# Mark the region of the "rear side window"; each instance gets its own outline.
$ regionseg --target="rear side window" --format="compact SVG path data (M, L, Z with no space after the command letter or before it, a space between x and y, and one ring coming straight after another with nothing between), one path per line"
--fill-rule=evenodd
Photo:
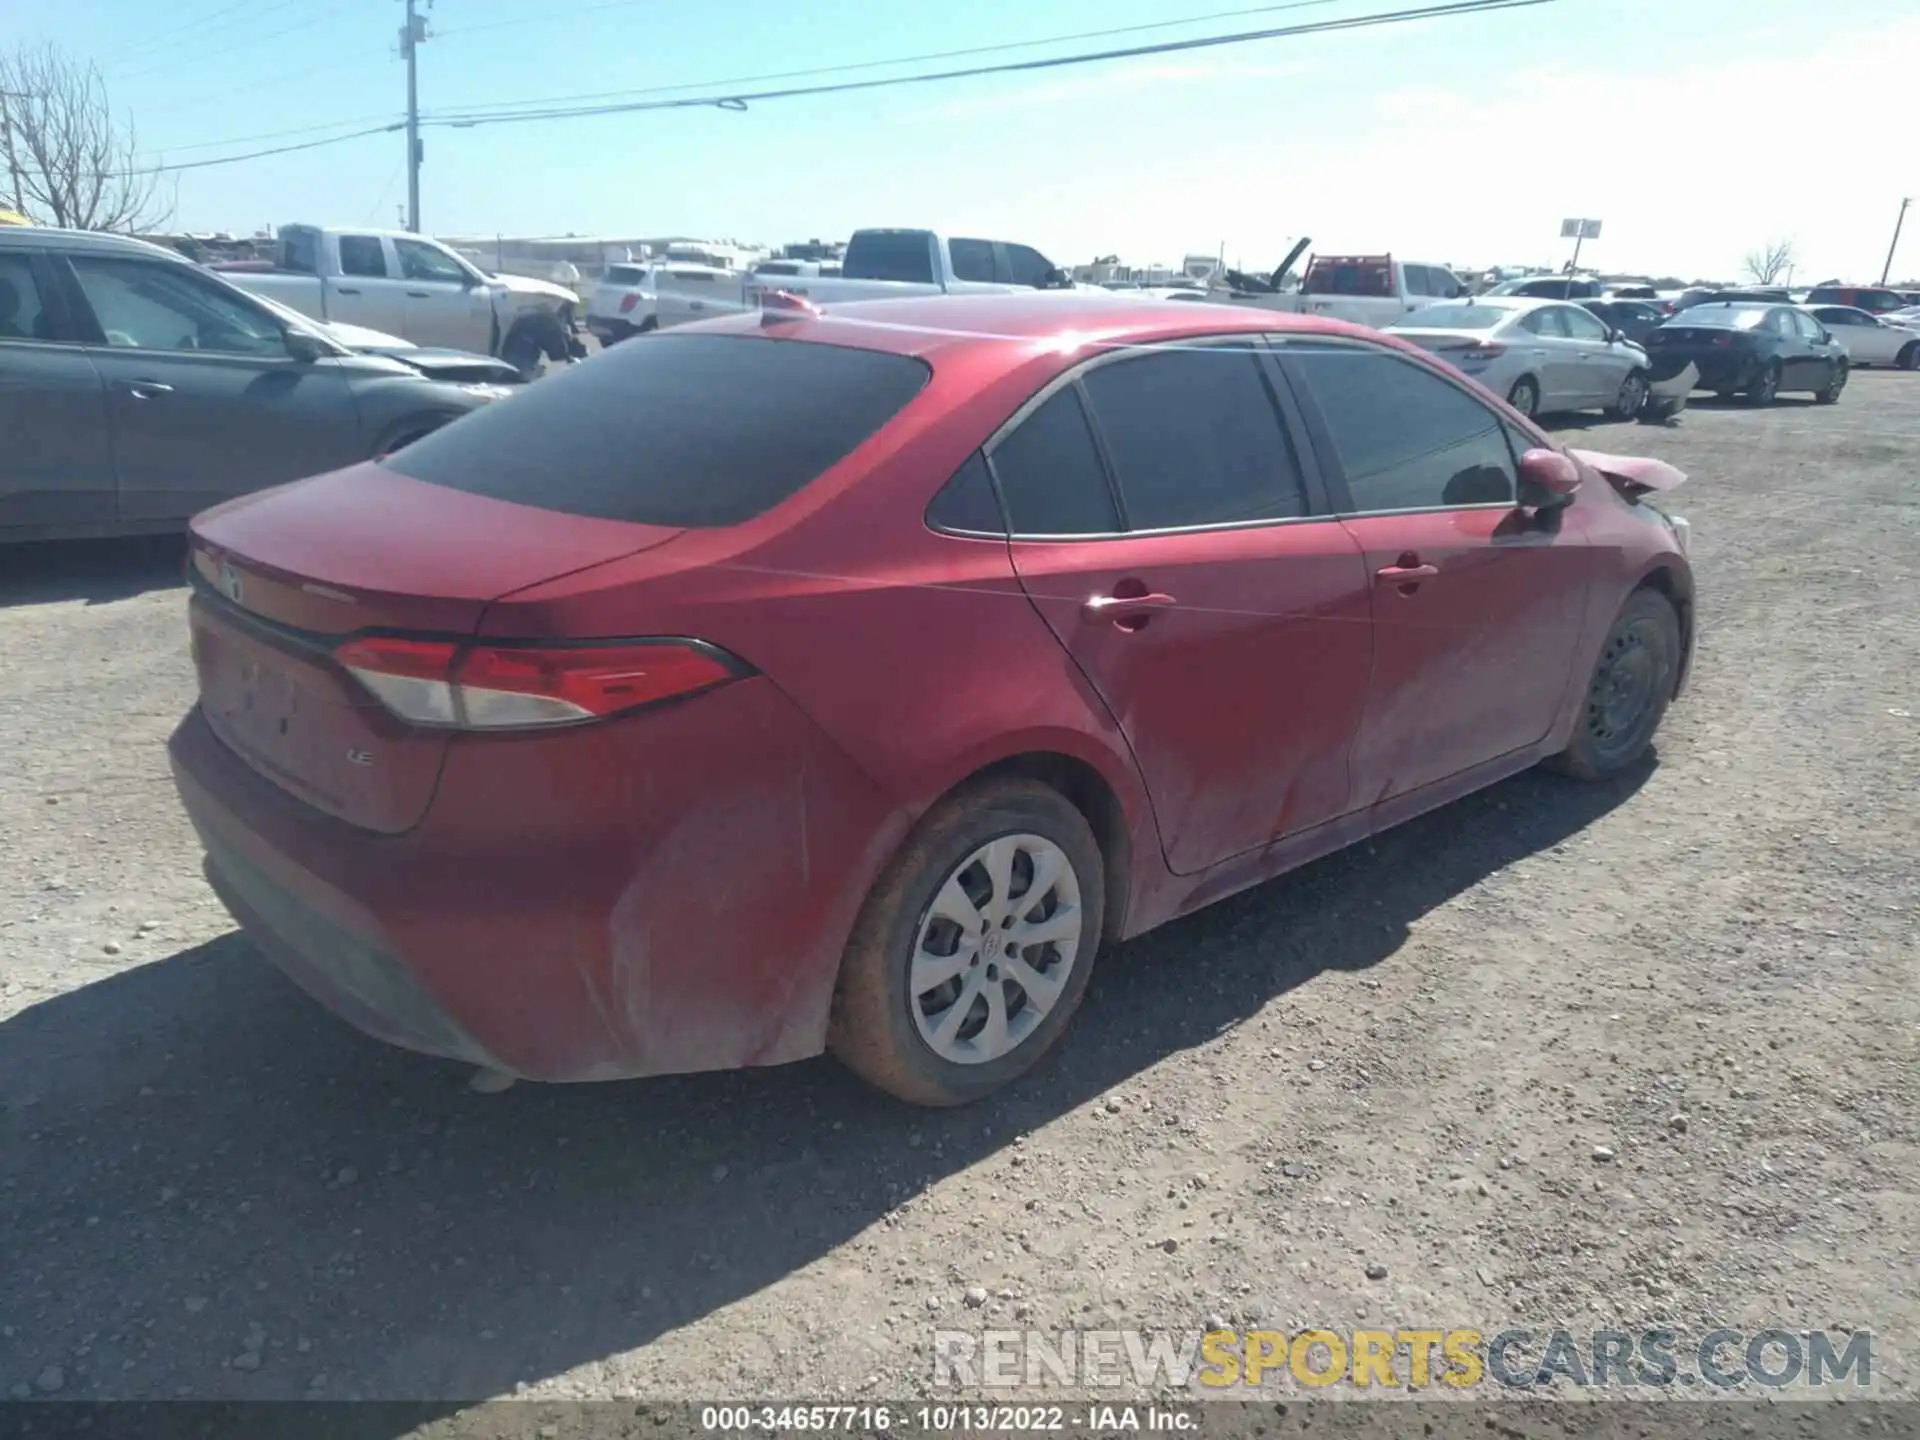
M385 461L389 470L472 494L578 515L672 527L716 527L742 523L791 497L881 429L922 390L931 372L920 360L885 352L751 336L663 336L611 350L418 440Z
M54 335L50 316L43 310L29 255L21 253L0 253L0 340L53 339Z
M1063 536L1112 533L1121 529L1117 509L1077 391L1070 386L1055 393L995 446L990 459L1013 533L1018 536Z
M1413 362L1383 352L1353 347L1288 347L1326 425L1346 479L1353 514L1513 502L1517 491L1513 462L1498 416L1471 396Z
M926 520L936 529L967 534L1005 536L1006 529L992 485L992 481L983 453L976 451L942 489L929 507Z
M628 265L612 265L606 270L604 278L607 283L619 285L638 285L644 283L646 272L643 267Z
M1155 353L1090 369L1083 383L1109 450L1130 530L1164 529L1292 517L1307 513L1299 470L1256 357L1245 348L1220 346Z

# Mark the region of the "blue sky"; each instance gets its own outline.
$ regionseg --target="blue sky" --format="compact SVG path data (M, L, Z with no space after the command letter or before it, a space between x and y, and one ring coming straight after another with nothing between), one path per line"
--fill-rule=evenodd
M424 228L443 233L685 233L768 242L844 234L862 224L916 224L1029 241L1065 263L1112 251L1140 264L1220 247L1249 269L1272 263L1303 233L1322 251L1363 249L1460 264L1562 261L1561 217L1599 215L1606 230L1582 257L1602 266L1732 276L1745 252L1774 237L1796 241L1803 279L1878 276L1901 195L1920 195L1920 155L1911 144L1920 9L1909 0L1561 0L1533 9L924 87L767 103L742 114L706 109L425 133ZM420 62L424 112L712 81L1232 11L1254 0L976 0L966 5L839 0L734 0L719 6L640 0L438 0ZM52 40L103 65L114 104L132 114L148 154L179 162L307 138L250 138L308 127L377 125L402 113L405 76L395 52L400 0L6 0L11 37ZM398 133L178 176L177 223L244 231L293 220L394 225L406 188ZM1333 0L1298 13L1225 17L1128 38L1170 39L1396 8L1383 0ZM1920 276L1920 216L1894 269Z

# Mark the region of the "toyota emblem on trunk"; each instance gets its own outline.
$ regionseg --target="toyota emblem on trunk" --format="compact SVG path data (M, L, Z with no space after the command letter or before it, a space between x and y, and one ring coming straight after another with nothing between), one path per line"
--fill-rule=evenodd
M231 564L223 562L220 567L218 583L221 591L227 598L237 604L242 600L242 584L240 575Z

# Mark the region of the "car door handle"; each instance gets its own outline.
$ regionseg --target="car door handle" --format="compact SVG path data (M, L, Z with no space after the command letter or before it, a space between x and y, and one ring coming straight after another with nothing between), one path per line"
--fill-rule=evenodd
M1402 562L1376 570L1376 578L1382 583L1411 586L1419 582L1438 577L1439 571L1435 565L1423 563L1403 563L1414 557L1402 557Z
M357 296L362 293L359 288L337 287L335 293L340 295Z
M431 298L430 293L421 291L410 291L406 292L407 298L427 299Z
M148 380L135 380L127 383L128 390L135 398L144 399L173 393L174 386L161 382Z
M1091 597L1082 603L1081 612L1084 619L1090 622L1109 621L1123 628L1137 628L1155 613L1175 608L1178 602L1173 596L1158 592L1149 592L1138 595L1125 596L1115 595Z

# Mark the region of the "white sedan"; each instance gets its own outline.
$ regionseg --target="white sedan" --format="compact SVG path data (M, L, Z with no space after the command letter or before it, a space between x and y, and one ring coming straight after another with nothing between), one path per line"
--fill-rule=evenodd
M1554 300L1482 296L1430 305L1387 328L1391 333L1435 353L1527 415L1602 408L1621 420L1638 417L1649 392L1648 354L1581 306Z
M1920 370L1920 318L1905 318L1910 312L1898 312L1890 316L1878 316L1854 307L1819 304L1805 307L1845 348L1854 365L1888 365Z

